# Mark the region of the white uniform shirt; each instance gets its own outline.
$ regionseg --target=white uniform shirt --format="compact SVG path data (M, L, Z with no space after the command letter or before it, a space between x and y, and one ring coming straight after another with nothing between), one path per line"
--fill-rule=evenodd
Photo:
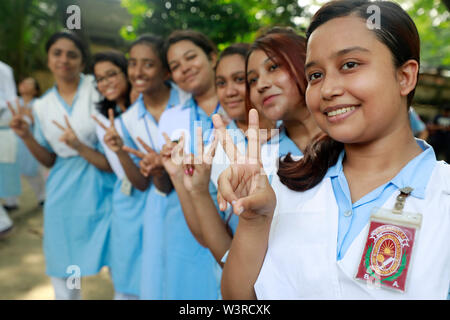
M423 214L422 226L415 241L413 256L409 268L405 294L355 279L356 273L367 237L369 222L354 240L341 260L337 261L336 254L339 209L334 195L330 177L326 177L315 187L305 192L292 191L280 182L278 176L274 176L272 185L277 195L277 203L270 231L268 248L263 265L254 287L258 299L446 299L450 281L450 166L443 162L437 162L432 172L422 198L412 195L407 198L404 211ZM392 209L399 191L395 191L382 207Z

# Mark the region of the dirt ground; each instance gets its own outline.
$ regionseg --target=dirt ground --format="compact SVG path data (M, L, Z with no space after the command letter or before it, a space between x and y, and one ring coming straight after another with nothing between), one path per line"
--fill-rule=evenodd
M45 273L45 261L42 249L43 223L43 215L42 210L38 205L36 198L26 180L22 180L22 186L23 192L19 199L19 209L11 212L9 214L14 223L14 228L7 238L0 241L0 300L54 300L54 292L49 278ZM83 299L90 300L108 300L113 298L113 287L107 267L103 268L98 275L83 278L81 285Z

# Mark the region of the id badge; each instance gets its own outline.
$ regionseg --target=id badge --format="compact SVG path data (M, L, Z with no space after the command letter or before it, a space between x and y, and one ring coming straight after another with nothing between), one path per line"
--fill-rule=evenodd
M124 195L129 196L131 195L132 189L132 185L131 183L126 176L122 179L121 187L121 191Z
M356 279L366 281L379 286L402 292L406 292L406 282L412 258L414 244L417 239L419 229L421 225L422 215L418 213L412 213L404 212L395 208L392 210L381 208L374 208L374 212L371 216L368 234L357 272L355 276Z

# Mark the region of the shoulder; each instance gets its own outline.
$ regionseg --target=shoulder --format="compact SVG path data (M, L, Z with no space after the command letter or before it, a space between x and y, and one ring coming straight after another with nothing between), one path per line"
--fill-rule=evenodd
M40 110L44 108L48 108L50 104L51 99L54 98L55 94L54 90L56 89L53 87L51 87L42 95L34 101L33 105L33 109L36 110Z
M139 107L140 100L138 99L124 112L120 116L123 121L127 122L137 118L137 115Z
M435 193L441 190L445 195L450 195L450 165L444 161L437 161L436 165L433 171L429 184L431 192Z
M162 114L159 121L159 125L163 125L168 122L172 122L177 121L180 116L185 114L185 111L190 109L184 109L182 104L178 105L173 107L165 110Z

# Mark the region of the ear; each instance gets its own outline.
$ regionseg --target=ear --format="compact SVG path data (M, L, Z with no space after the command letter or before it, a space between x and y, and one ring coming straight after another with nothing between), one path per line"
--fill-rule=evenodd
M416 87L417 83L417 77L419 70L419 63L415 60L412 59L405 62L397 71L397 75L399 83L400 89L400 93L402 96L406 96Z

